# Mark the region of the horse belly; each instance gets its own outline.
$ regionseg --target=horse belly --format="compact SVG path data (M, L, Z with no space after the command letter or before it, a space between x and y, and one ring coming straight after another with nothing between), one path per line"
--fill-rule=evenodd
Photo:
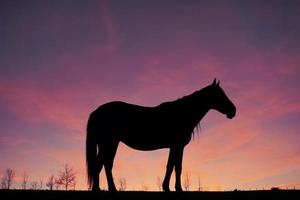
M128 146L135 149L140 150L154 150L163 148L167 148L171 145L169 145L169 141L167 137L163 137L167 135L159 131L149 128L148 129L148 130L143 129L139 130L132 130L128 132L124 131L125 132L120 133L120 140Z
M125 140L127 141L121 140L123 143L132 148L137 150L144 151L148 151L160 149L167 148L169 148L169 145L165 143L161 143L153 142L153 143L146 141L139 141L139 143L134 142L136 141L131 141Z

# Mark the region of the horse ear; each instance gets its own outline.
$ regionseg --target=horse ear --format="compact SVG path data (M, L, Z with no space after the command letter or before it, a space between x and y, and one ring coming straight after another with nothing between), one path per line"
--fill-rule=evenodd
M220 85L220 81L218 81L216 85L219 86Z
M212 86L216 85L216 78L215 78L212 84Z

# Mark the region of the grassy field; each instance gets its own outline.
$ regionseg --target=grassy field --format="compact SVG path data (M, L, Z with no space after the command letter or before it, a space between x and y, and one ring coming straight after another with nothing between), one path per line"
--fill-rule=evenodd
M296 190L260 191L244 191L222 192L184 192L180 193L172 192L168 193L160 192L119 192L115 193L105 192L72 191L62 191L26 190L0 190L0 199L3 200L19 200L23 199L34 200L48 200L57 199L74 200L93 199L104 200L108 199L117 200L156 200L164 200L168 199L177 200L202 200L229 199L242 199L244 200L263 199L267 200L272 199L280 199L284 200L291 199L300 200L300 190Z

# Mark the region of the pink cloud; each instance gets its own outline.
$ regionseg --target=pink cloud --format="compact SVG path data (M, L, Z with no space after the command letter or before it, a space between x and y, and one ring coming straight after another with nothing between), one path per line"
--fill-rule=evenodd
M2 97L10 106L9 108L14 112L23 118L24 120L33 122L48 121L57 123L62 124L71 128L79 130L80 128L78 122L80 120L79 116L83 113L78 113L70 106L68 106L68 101L72 98L65 93L55 94L54 95L42 90L37 87L23 84L22 85L16 84L17 85L2 86L1 89Z
M109 52L112 52L120 48L120 39L118 36L118 31L116 25L116 20L114 15L113 14L109 4L109 1L104 1L100 3L99 8L99 12L101 15L103 21L102 25L103 24L105 29L107 40L107 48Z

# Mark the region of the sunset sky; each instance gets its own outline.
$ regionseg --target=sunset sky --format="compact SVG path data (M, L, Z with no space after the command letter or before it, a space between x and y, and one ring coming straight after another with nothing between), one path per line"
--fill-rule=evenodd
M221 86L237 108L237 116L231 120L216 111L210 111L200 123L201 128L186 148L184 153L182 181L187 173L191 176L192 191L198 189L198 177L204 190L265 189L275 186L283 188L300 188L300 18L300 1L295 0L269 1L196 1L186 0L182 1L168 0L87 1L83 0L67 1L56 0L52 1L0 1L0 170L1 176L6 168L13 168L16 172L14 187L19 188L23 172L27 172L30 181L46 180L52 174L56 175L66 162L77 171L77 189L87 189L85 161L85 149L86 125L89 114L100 105L109 101L118 100L146 106L155 106L164 101L170 101L191 93L212 83L214 78L221 80ZM168 149L146 152L136 151L120 143L113 169L116 185L120 177L127 178L127 190L139 190L146 187L150 190L157 190L157 177L163 178L168 154ZM101 175L101 187L106 188L105 171ZM174 190L173 177L170 187Z

